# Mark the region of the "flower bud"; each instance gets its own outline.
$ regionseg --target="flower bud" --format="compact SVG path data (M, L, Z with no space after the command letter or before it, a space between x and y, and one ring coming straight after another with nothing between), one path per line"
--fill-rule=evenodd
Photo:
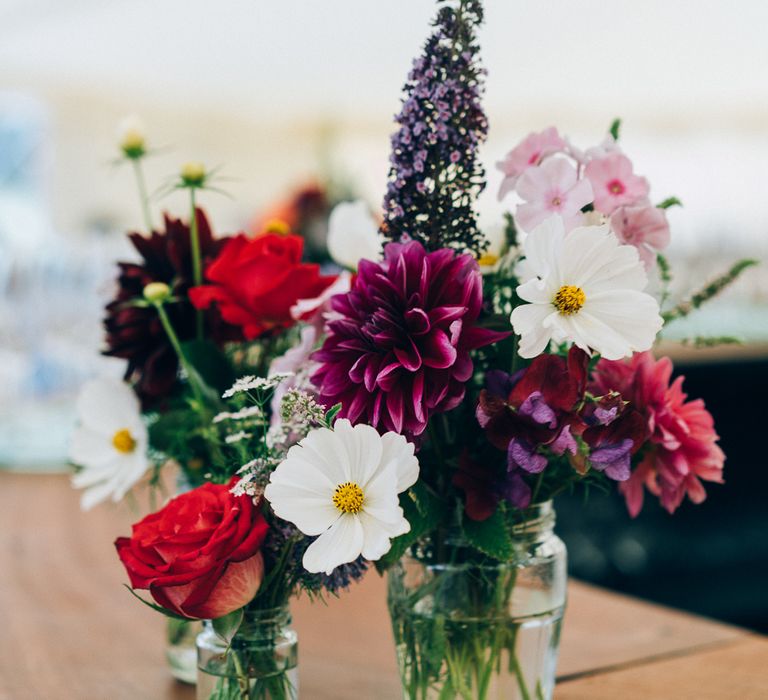
M161 304L169 298L171 294L170 288L166 283L160 282L151 282L144 287L143 292L144 298L151 303L156 304Z
M290 226L284 220L277 218L269 219L264 226L264 233L271 233L281 235L289 235L291 232Z
M130 159L137 159L142 157L146 152L146 139L143 125L139 118L135 116L131 116L122 120L118 130L119 146L124 155Z
M205 164L195 161L185 163L182 167L180 174L183 182L186 186L193 187L199 187L203 185L206 175Z

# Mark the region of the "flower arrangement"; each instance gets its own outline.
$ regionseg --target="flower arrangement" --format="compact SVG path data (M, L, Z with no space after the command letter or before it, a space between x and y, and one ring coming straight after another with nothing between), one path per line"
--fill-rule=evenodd
M209 186L211 173L187 167L171 186L190 190L190 222L166 219L165 231L131 237L144 262L121 266L119 297L108 308L108 352L129 361L126 376L133 390L92 389L85 397L74 458L82 467L75 484L89 487L86 506L111 494L119 498L148 465L143 451L177 460L194 489L173 499L115 543L135 589L148 589L156 608L187 618L211 618L235 667L230 684L223 672L214 697L291 697L291 682L256 691L252 676L287 671L272 650L252 654L240 640L254 633L253 613L280 609L297 591L334 593L363 574L369 561L390 572L389 600L405 695L411 698L551 697L564 596L565 566L563 546L552 533L552 498L575 487L618 487L634 517L648 491L671 513L688 497L697 504L706 497L702 482L721 483L724 460L710 415L700 400L688 400L668 358L655 359L652 348L665 324L686 315L726 287L754 261L739 261L725 274L677 305L670 303L671 268L661 252L671 240L666 210L681 203L673 197L652 205L649 184L622 149L618 120L600 145L581 151L554 127L529 135L500 161L502 199L518 198L505 221L505 243L495 252L477 224L475 200L486 184L476 153L487 132L476 30L483 16L480 0L441 0L433 32L411 70L392 142L391 171L376 241L375 221L361 205L346 205L333 214L329 247L354 274L326 275L302 260L302 240L286 232L214 239L194 196ZM123 149L138 171L146 148Z

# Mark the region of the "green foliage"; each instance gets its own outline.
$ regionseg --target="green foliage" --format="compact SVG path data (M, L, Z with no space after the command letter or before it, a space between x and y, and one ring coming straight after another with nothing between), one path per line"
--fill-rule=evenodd
M329 426L332 426L338 414L341 410L343 406L342 403L337 403L328 410L325 415L326 424Z
M242 623L245 611L241 608L223 616L212 620L212 626L217 635L228 645L229 645L240 627Z
M192 340L181 343L181 348L188 365L192 367L207 386L216 390L217 400L224 391L230 387L235 379L235 374L227 358L211 340Z
M721 345L742 345L744 341L742 338L731 336L694 336L696 337L683 339L682 344L699 349L713 347Z
M758 260L750 259L743 259L734 264L727 272L713 280L700 290L691 296L690 300L681 303L663 315L665 323L687 316L693 311L718 294L735 281L746 269L757 264Z
M445 513L444 504L424 484L420 479L411 489L400 496L400 504L411 527L410 531L394 539L390 550L374 564L380 573L384 571L400 559L412 545L439 525Z
M187 618L172 612L154 603L149 602L140 596L127 584L123 584L126 589L138 600L147 606L171 619L188 622L190 618Z
M666 209L670 208L674 206L683 206L682 201L676 197L672 196L664 200L656 206L661 209Z
M501 561L509 561L513 554L513 547L509 529L501 509L497 509L492 516L482 521L475 521L465 517L462 524L464 535L471 545L488 556Z
M619 118L615 118L611 124L609 128L609 132L614 139L618 141L620 133L620 129L622 120Z

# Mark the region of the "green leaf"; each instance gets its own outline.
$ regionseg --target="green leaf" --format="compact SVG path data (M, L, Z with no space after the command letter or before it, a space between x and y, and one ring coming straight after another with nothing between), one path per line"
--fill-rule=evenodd
M611 124L609 128L609 132L614 139L618 141L620 132L621 122L621 118L615 118Z
M335 420L337 415L341 411L342 407L342 403L337 403L328 410L325 415L325 418L327 425L331 426Z
M243 620L244 614L243 607L224 616L212 620L213 629L220 638L224 641L226 645L229 645L237 632Z
M674 206L683 206L682 202L676 197L672 196L664 200L656 206L661 209L666 209L670 208Z
M171 619L173 619L187 622L194 618L189 618L179 615L156 604L150 602L139 596L128 584L123 584L124 586L134 597L147 606Z
M235 379L235 373L227 358L215 344L208 340L192 340L181 343L182 352L187 361L207 386L217 391L217 399L227 389L232 386Z
M195 414L187 409L172 409L159 415L157 419L149 425L148 429L150 445L155 449L166 454L175 454L179 440L188 441L191 434L198 430L199 426L198 420Z
M513 555L513 547L508 527L503 514L498 508L492 516L482 521L475 521L465 517L462 527L466 538L474 547L490 557L502 561L509 561Z
M442 502L435 496L431 494L422 482L418 482L415 486L400 496L400 504L411 527L410 531L392 540L391 549L375 563L376 569L381 573L398 561L412 545L436 527L440 522L444 514L444 507Z

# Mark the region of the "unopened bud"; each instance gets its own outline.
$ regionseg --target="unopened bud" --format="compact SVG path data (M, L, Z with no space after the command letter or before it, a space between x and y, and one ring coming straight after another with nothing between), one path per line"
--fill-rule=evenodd
M171 294L170 288L166 283L160 282L152 282L145 286L143 290L143 295L146 300L154 304L161 304L169 298Z
M191 162L188 162L183 165L180 172L181 178L185 185L192 187L199 187L203 185L206 175L205 166L200 162L195 161Z
M135 116L125 118L120 124L118 132L119 136L119 146L125 156L131 159L137 159L142 157L146 152L146 140L145 131L142 122Z

